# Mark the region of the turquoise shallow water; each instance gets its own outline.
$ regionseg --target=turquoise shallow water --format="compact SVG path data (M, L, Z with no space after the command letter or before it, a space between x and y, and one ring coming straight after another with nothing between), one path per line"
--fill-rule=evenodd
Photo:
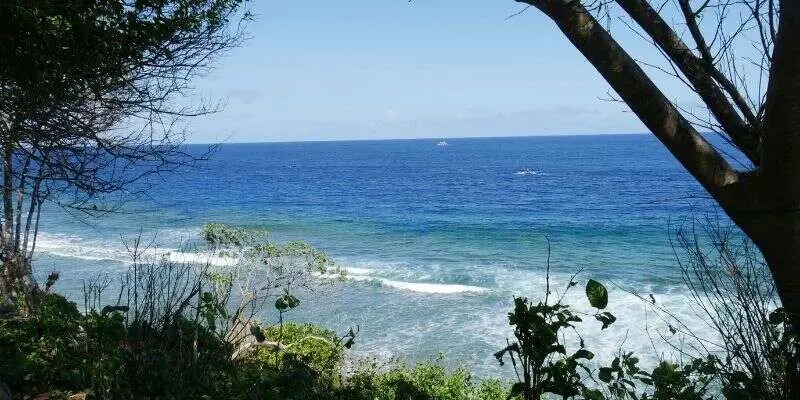
M204 223L218 221L268 229L275 240L303 239L323 250L350 271L349 280L305 301L293 318L319 322L341 331L355 325L361 325L356 354L419 359L444 351L453 362L467 364L480 375L503 373L492 357L510 333L505 319L513 295L539 296L543 289L548 236L551 244L554 282L565 284L569 275L582 267L582 280L591 277L608 283L612 293L611 309L619 315L618 329L600 334L593 324L587 331L588 344L611 354L620 347L652 353L651 342L640 332L649 316L643 304L619 288L651 293L694 322L669 240L669 229L693 215L713 212L701 189L654 138L646 135L590 136L471 139L448 139L450 146L437 146L438 140L416 140L223 145L208 162L197 168L171 174L151 183L150 197L129 202L122 213L82 222L58 210L48 210L43 217L35 269L40 273L59 268L62 278L56 288L79 300L81 279L102 272L122 271L127 267L122 238L135 236L140 229L162 249L176 249L187 241L195 240ZM579 289L568 299L584 305ZM695 319L699 330L705 329L701 320Z

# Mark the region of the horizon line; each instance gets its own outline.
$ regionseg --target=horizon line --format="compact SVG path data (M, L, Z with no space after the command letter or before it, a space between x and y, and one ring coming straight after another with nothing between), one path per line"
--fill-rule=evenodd
M292 140L239 141L228 142L224 141L214 142L188 142L183 144L188 145L219 145L276 144L309 143L338 142L362 142L385 141L438 140L482 139L534 138L535 137L575 137L592 136L651 135L651 132L602 132L600 133L578 133L556 134L527 134L515 135L493 136L453 136L409 137L371 138L364 138L346 139L342 138L324 139Z

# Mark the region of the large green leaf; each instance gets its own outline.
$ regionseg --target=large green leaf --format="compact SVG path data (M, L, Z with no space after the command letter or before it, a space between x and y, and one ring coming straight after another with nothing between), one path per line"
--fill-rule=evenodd
M587 282L586 289L586 294L589 301L592 306L599 309L603 309L607 306L608 302L608 293L606 289L602 284L597 281L591 279Z
M601 367L599 370L598 377L602 382L608 383L611 381L612 377L612 369L607 367Z

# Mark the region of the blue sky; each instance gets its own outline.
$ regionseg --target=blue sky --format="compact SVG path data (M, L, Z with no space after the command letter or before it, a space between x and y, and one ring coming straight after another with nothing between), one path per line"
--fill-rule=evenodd
M549 20L533 8L509 20L505 19L522 8L512 0L480 1L394 0L316 1L257 1L250 4L257 18L247 26L251 39L221 59L216 70L196 82L199 97L226 100L223 112L191 122L191 142L238 142L486 136L644 132L644 128L623 105L605 100L609 87L595 70L580 55ZM612 25L632 54L649 58L657 57L646 43L635 37L622 24ZM675 82L664 81L669 94L679 99L689 98L688 91Z

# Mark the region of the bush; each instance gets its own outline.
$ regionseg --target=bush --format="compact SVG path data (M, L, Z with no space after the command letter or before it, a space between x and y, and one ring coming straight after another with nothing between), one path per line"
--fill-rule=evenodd
M64 390L80 390L89 383L88 375L91 368L85 356L86 335L80 331L81 316L74 304L55 294L45 294L41 300L41 311L33 318L20 318L0 319L0 380L8 384L13 393L22 392L48 391L56 388Z
M286 323L281 326L273 326L263 329L262 343L270 346L259 346L242 357L237 364L237 392L249 398L303 399L308 398L329 398L341 382L340 376L344 354L344 346L333 331L311 324Z
M267 340L273 340L281 343L282 347L280 352L271 351L273 354L277 354L284 363L290 358L306 365L318 373L330 376L338 376L341 370L345 349L340 339L333 331L311 324L299 324L290 322L279 326L272 326L264 330ZM263 354L271 350L261 348L259 353Z
M79 313L75 304L56 294L45 294L37 311L32 318L0 319L0 381L7 383L13 393L89 392L90 397L109 398L164 397L190 397L194 394L213 392L220 382L217 378L224 372L229 351L225 344L203 330L202 326L180 317L173 318L173 323L159 330L136 324L126 326L124 322L125 314L120 311Z
M346 384L341 392L341 399L386 400L480 400L506 399L508 391L499 380L487 380L476 384L466 370L459 369L449 374L441 363L441 356L436 361L418 363L413 369L403 365L396 366L388 371L382 372L374 365L363 367L348 378Z

